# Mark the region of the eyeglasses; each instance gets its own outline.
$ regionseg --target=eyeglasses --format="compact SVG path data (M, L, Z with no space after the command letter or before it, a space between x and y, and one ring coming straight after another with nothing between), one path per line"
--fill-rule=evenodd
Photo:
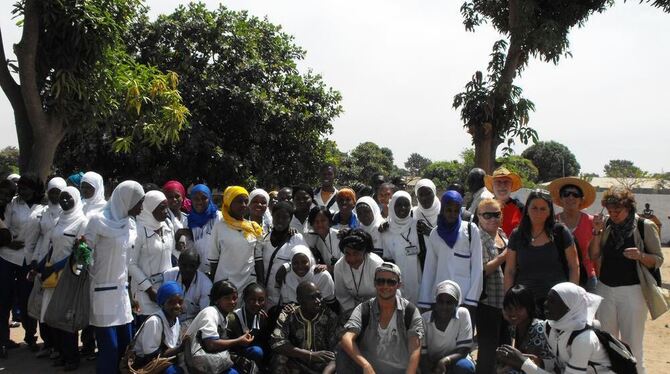
M385 285L390 286L395 286L398 284L398 280L394 279L386 278L376 278L374 281L376 286L381 286Z
M483 218L487 220L495 218L499 220L501 216L501 212L499 211L497 212L485 212L481 214Z
M566 191L562 191L560 195L562 198L566 198L571 196L575 198L582 198L583 196L583 194L577 191L572 191L568 190Z

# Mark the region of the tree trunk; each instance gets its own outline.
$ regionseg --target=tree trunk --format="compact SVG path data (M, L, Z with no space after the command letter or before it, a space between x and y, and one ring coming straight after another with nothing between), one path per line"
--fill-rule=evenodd
M495 163L495 149L497 146L492 146L494 141L493 139L494 135L492 128L492 124L487 122L474 128L472 127L468 130L473 137L473 141L475 146L475 167L478 167L482 169L488 174L492 173Z
M63 127L61 123L50 123L46 131L40 132L40 136L34 137L33 141L31 154L28 163L27 170L36 174L44 181L49 176L57 148L64 136Z

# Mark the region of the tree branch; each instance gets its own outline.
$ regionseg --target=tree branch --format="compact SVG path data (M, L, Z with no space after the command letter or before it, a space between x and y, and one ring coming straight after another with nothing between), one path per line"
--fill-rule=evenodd
M16 82L9 71L8 64L4 49L4 45L1 27L0 30L0 86L8 98L14 110L23 105L21 94L20 87Z
M19 65L19 73L21 92L30 122L34 132L37 130L46 130L47 116L42 107L42 103L37 82L36 60L37 58L37 47L39 35L39 12L37 8L36 0L25 0L24 23L22 37L20 43L14 46Z

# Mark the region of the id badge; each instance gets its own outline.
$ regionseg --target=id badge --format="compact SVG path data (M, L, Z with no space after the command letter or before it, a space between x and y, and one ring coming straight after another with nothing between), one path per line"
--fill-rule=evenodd
M416 246L412 245L406 247L405 250L407 256L418 255L419 253L419 248Z
M150 281L152 285L162 285L164 278L164 277L163 273L156 273L158 274L151 275L149 278Z

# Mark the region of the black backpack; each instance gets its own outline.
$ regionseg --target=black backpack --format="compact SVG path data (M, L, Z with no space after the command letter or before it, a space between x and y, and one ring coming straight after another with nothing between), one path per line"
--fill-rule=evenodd
M369 322L372 305L375 299L374 298L366 301L361 304L361 328L356 340L358 342L362 341L362 338ZM410 301L406 306L403 311L404 313L403 318L406 330L409 330L416 308Z
M637 362L628 345L607 332L589 325L583 329L573 331L568 339L567 346L569 347L577 336L588 329L594 331L599 341L604 348L610 360L610 364L609 368L615 373L620 374L637 374ZM546 334L549 335L551 328L547 322L546 327ZM589 361L589 366L594 366L596 363Z

